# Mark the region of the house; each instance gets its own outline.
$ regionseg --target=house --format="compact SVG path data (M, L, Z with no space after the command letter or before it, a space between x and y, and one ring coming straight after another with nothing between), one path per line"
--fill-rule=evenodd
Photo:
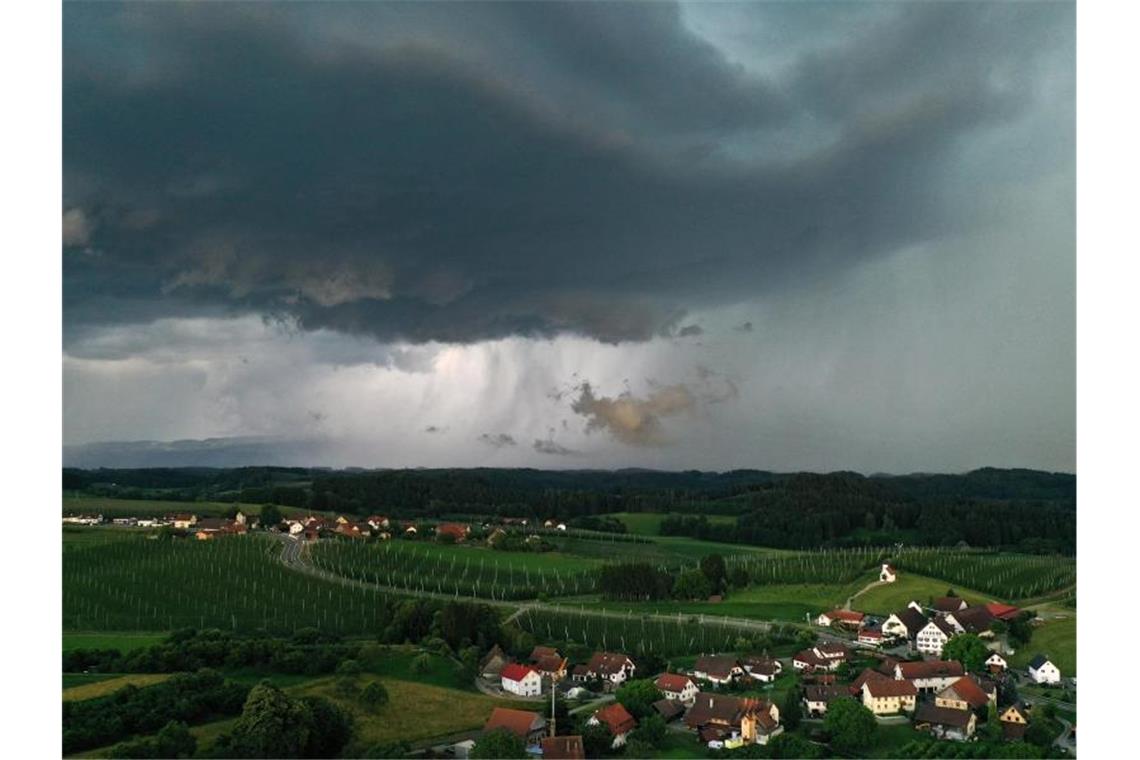
M767 744L770 738L783 732L783 727L779 725L779 711L776 705L766 700L744 699L733 696L699 692L685 718L685 724L691 729L697 731L702 741L719 741L737 734L743 743Z
M248 521L248 516L239 509L236 513L234 517L235 522L240 523L238 524L246 525Z
M390 521L387 517L379 515L372 515L367 517L365 521L373 530L378 530L390 528Z
M534 665L544 658L561 656L559 652L556 648L543 646L535 646L530 654L528 658L528 663Z
M685 712L685 706L683 702L679 700L675 700L666 698L652 703L654 709L666 722L670 722L682 716Z
M855 630L861 626L865 616L864 613L848 610L835 609L829 612L821 613L817 618L816 622L818 626L827 627L836 624Z
M754 679L766 683L771 683L782 673L782 663L777 659L766 656L753 656L742 659L741 663L747 673Z
M894 583L897 579L897 571L889 563L883 563L881 567L879 579L881 582Z
M556 736L543 738L540 744L542 760L584 760L586 756L582 737L577 735L570 736Z
M194 526L198 521L197 516L192 514L181 514L168 515L168 520L175 529L187 530Z
M691 704L698 691L696 683L689 677L681 674L665 673L658 677L654 683L666 700L681 702L685 704Z
M871 668L865 668L847 688L850 695L861 698L863 684L870 680L895 680L891 677Z
M917 650L924 654L940 656L944 645L952 637L958 633L954 626L941 616L934 616L917 634L915 638L915 645Z
M623 746L629 733L637 726L637 722L621 703L614 702L596 711L586 723L590 725L604 724L608 729L613 737L611 747L615 749Z
M127 517L123 518L112 518L112 524L120 526L135 526L138 522L137 518L131 517Z
M506 730L516 735L528 745L538 745L546 732L546 721L540 714L535 712L508 708L495 707L483 729L484 734L499 729Z
M633 675L637 665L625 654L605 652L595 652L586 666L586 680L599 679L606 683L607 688L616 688Z
M484 679L500 679L502 669L509 661L507 657L500 647L496 644L492 648L484 657L479 664L479 673Z
M1018 607L1010 605L995 602L984 605L988 612L996 618L1008 622L1014 620L1020 615L1021 611Z
M1030 662L1027 669L1028 675L1036 684L1058 684L1061 680L1061 675L1059 670L1044 654L1037 654Z
M919 631L927 625L928 619L916 602L911 602L907 607L892 614L883 622L881 626L884 636L901 638L905 638L914 641Z
M335 521L336 525L342 525L350 523L351 521L349 518L343 515L338 515Z
M724 684L733 682L745 675L745 671L738 659L732 656L724 655L702 656L697 659L692 672L696 678L718 684Z
M900 712L914 712L918 690L911 681L905 680L884 679L868 678L862 685L862 704L876 715L885 715L896 714Z
M847 686L831 684L833 685L805 685L802 700L805 714L809 717L816 718L824 716L830 703L839 699L850 699L851 696Z
M857 643L865 646L874 647L880 646L883 640L883 633L881 627L864 627L859 630L857 637Z
M240 524L233 520L218 518L205 518L196 522L196 528L195 537L199 540L208 540L218 535L245 534L247 530L246 525Z
M467 537L471 530L470 526L466 524L454 523L443 523L435 527L435 535L438 537L448 537L458 543L464 541Z
M510 663L503 666L500 672L501 684L504 690L520 696L537 696L541 694L542 681L539 672L530 666L514 663Z
M914 725L917 730L929 730L931 734L940 738L961 741L966 741L973 736L976 726L976 716L973 711L942 707L930 702L922 702L915 711Z
M1003 672L1008 668L1008 664L1002 655L997 652L993 652L986 660L984 664L989 672L994 673L999 673Z
M89 526L101 524L103 521L103 515L69 515L62 518L62 522L66 524L84 525Z
M895 680L910 680L920 693L934 693L947 687L965 674L963 667L960 662L952 661L932 660L928 661L900 662L895 666Z
M813 672L817 670L835 671L844 662L848 659L849 655L847 648L840 644L822 643L814 647L800 652L793 656L792 662L795 669L806 672Z
M566 673L567 659L557 654L541 657L533 666L539 673L542 677L549 678L553 680L560 680L565 677Z
M371 527L366 523L350 522L342 522L338 519L335 531L337 534L352 538L369 538L371 534Z
M948 613L945 617L956 629L960 633L969 633L989 638L993 636L990 626L995 618L985 606L977 606L966 608L956 612Z
M944 596L934 600L932 607L934 611L943 613L952 612L956 612L964 609L968 606L965 600L956 596Z
M406 522L401 525L403 531L406 536L413 536L418 535L418 528L414 523Z
M964 676L935 694L935 702L937 706L961 710L969 710L980 711L985 710L992 701L996 701L996 691L992 693L988 692L972 676Z
M588 665L584 664L574 665L571 671L571 680L579 683L591 680L591 678Z
M999 714L999 721L1001 725L1003 736L1006 741L1021 740L1028 728L1028 721L1027 712L1022 704L1012 704Z

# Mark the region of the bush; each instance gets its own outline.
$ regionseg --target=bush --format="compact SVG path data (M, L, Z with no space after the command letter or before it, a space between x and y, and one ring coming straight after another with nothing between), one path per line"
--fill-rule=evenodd
M389 695L383 684L377 681L373 681L365 686L360 692L358 699L365 707L371 710L375 710L389 702Z

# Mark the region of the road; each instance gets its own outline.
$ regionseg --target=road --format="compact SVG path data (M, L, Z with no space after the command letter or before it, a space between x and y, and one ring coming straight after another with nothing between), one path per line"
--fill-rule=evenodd
M535 601L509 601L425 591L421 592L412 592L406 589L347 578L314 566L307 557L307 544L285 534L271 534L280 540L283 546L280 559L285 566L293 570L336 583L349 586L382 591L398 595L474 602L512 610L508 620L513 620L530 611L572 612L579 615L617 619L644 618L648 620L666 622L695 619L702 624L706 623L749 632L766 632L776 623L803 628L802 624L698 614L692 615L647 613L634 615L629 612L592 608L583 606L573 607ZM835 638L824 632L820 632L822 638Z

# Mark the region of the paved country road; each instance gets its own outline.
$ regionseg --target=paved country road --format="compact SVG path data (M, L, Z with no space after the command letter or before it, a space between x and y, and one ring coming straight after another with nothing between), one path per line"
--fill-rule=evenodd
M383 585L344 577L317 567L308 559L307 544L288 535L270 533L283 543L280 559L285 566L293 570L326 580L344 585L382 591L403 596L469 601L512 610L508 620L513 620L529 611L539 611L572 612L579 615L618 619L644 618L652 621L672 622L696 619L701 623L720 626L750 632L767 632L774 623L801 628L808 628L802 624L786 622L724 617L713 615L669 615L649 613L635 615L628 612L600 609L581 606L575 607L535 601L518 602L425 591L413 592L403 588ZM818 634L822 639L851 642L819 630Z

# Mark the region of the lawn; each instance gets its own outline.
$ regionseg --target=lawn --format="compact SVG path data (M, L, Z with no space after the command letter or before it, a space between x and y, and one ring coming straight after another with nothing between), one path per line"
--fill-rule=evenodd
M670 729L652 757L659 758L675 758L679 759L702 758L707 757L707 751L698 741L693 733L672 731Z
M909 601L914 600L926 606L930 599L946 595L947 590L953 587L956 593L972 605L996 600L992 597L972 590L954 586L948 582L908 573L899 573L897 580L893 583L881 584L852 599L852 608L865 612L886 615L906 607ZM874 574L866 577L866 583L874 580Z
M808 614L812 617L839 604L862 585L820 584L779 584L763 586L753 586L737 591L730 592L724 601L717 603L702 601L666 601L637 603L596 601L585 605L624 611L631 611L635 614L649 613L719 616L804 623Z
M873 758L890 758L898 756L898 749L910 742L921 738L926 735L916 731L909 722L896 724L881 724L877 726L875 737L871 747L865 756Z
M602 516L615 518L625 524L628 531L634 534L654 536L660 536L660 527L663 520L675 513L664 513L642 512L631 513L627 512L609 513ZM709 523L734 525L737 517L727 515L705 515Z
M413 667L413 663L421 654L421 650L411 646L377 646L366 647L361 657L363 668L368 672L386 679L396 679L463 691L474 691L474 685L463 675L461 666L450 658L432 654L426 654L427 668L420 673Z
M80 649L116 649L123 653L160 643L168 637L166 633L103 632L87 633L78 633L64 632L63 637L62 648L64 652Z
M80 701L105 696L129 685L134 685L139 687L152 685L169 679L174 674L130 674L64 689L62 696L63 701Z
M1068 618L1051 620L1034 629L1030 643L1008 659L1011 668L1024 669L1035 655L1039 653L1047 655L1060 671L1063 677L1075 676L1077 672L1076 651L1076 614Z

